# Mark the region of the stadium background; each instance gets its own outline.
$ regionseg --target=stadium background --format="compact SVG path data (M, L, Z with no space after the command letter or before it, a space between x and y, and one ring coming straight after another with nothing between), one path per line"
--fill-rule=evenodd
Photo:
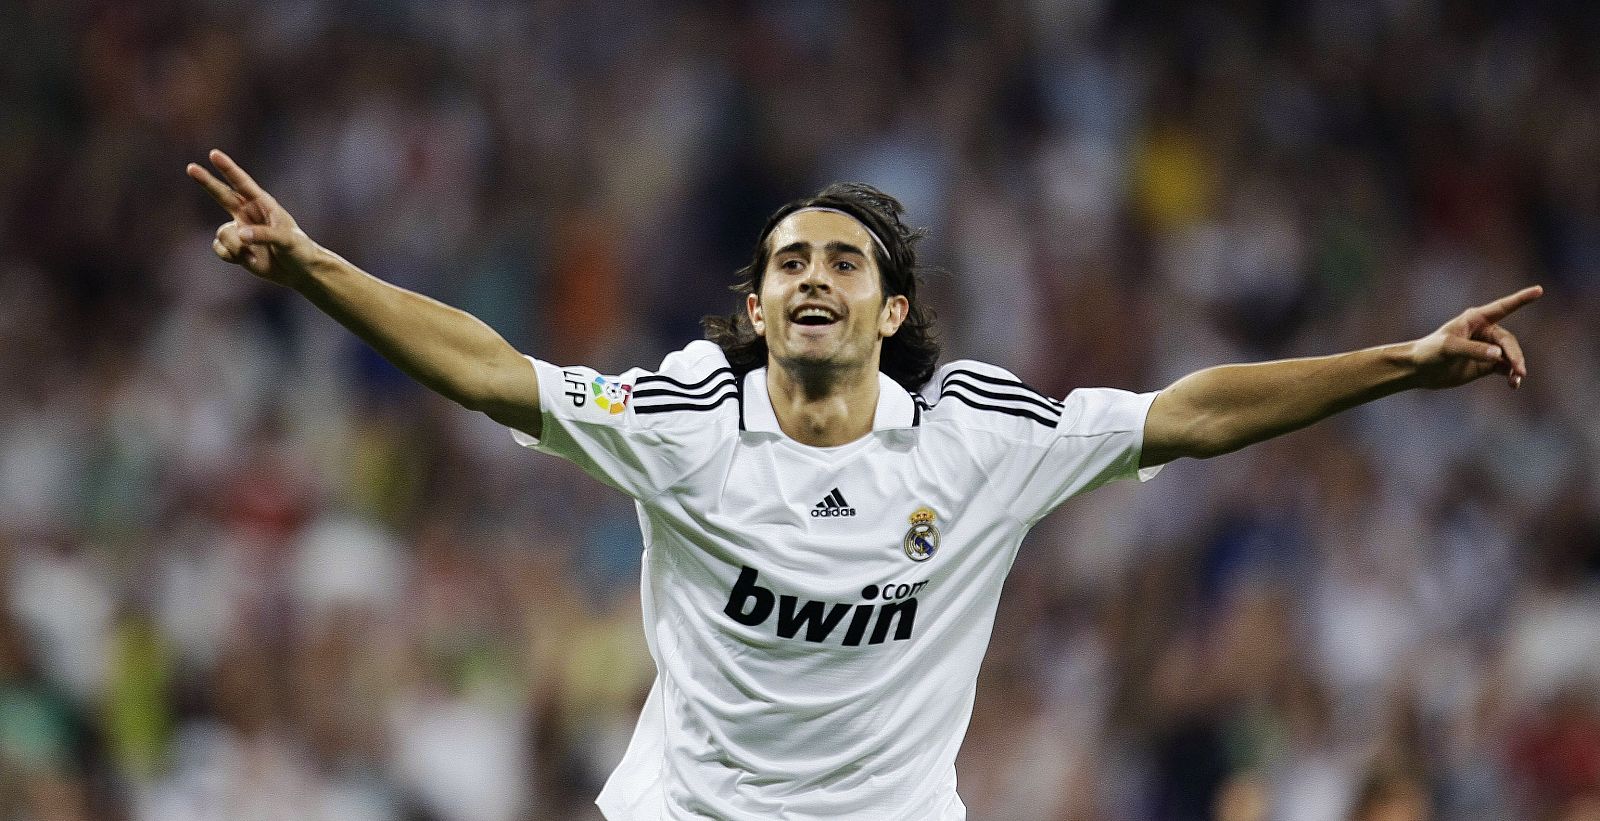
M637 615L637 536L631 504L559 462L520 451L495 425L422 392L297 298L216 261L208 245L222 214L181 171L213 145L230 150L317 238L377 275L468 309L538 356L620 371L698 337L697 317L735 305L725 289L766 213L832 179L866 179L898 195L933 233L925 256L949 270L927 283L950 357L987 358L1057 395L1082 384L1149 390L1207 364L1344 350L1424 334L1461 309L1537 281L1550 295L1515 318L1532 374L1516 394L1494 379L1449 393L1398 396L1282 440L1076 500L1035 530L1010 580L958 772L974 820L1345 818L1364 793L1415 819L1600 818L1600 498L1596 300L1600 293L1600 6L1591 3L1322 0L1315 2L815 2L113 2L13 0L0 7L0 817L23 819L570 819L595 817L589 803L622 747L651 674Z

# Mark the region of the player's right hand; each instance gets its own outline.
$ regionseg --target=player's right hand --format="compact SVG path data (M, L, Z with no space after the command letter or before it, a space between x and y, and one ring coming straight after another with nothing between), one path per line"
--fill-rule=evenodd
M291 286L307 272L318 247L297 225L291 215L224 152L214 149L209 154L209 160L227 182L222 181L200 165L190 162L185 173L200 184L234 219L219 227L212 248L223 261L238 264L255 275L276 283Z

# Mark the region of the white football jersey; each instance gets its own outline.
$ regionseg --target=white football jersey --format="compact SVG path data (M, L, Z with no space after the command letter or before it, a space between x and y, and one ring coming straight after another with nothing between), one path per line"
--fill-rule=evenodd
M976 682L1003 582L1028 528L1066 499L1117 478L1136 476L1150 394L1082 388L1059 400L1039 395L1002 369L966 360L944 365L917 395L882 375L872 434L836 449L804 446L782 434L768 398L764 368L737 379L716 344L698 341L670 355L656 372L635 369L616 377L535 360L543 410L542 439L514 432L520 444L565 458L636 499L643 538L642 604L648 645L659 670L629 748L596 802L608 819L793 819L797 821L963 819L953 766L971 714Z

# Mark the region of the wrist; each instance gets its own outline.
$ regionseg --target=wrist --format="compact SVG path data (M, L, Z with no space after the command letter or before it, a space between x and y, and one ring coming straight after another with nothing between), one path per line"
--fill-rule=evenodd
M308 296L310 291L325 288L332 277L336 276L339 265L343 262L342 258L313 241L309 241L309 250L289 255L283 268L282 284Z
M1421 368L1421 357L1418 340L1404 342L1381 346L1378 351L1391 376L1391 382L1400 390L1418 387Z

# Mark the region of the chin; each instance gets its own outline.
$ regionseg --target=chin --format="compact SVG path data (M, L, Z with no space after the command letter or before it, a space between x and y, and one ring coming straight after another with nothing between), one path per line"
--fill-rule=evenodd
M859 360L849 357L844 351L836 350L824 353L819 351L795 351L791 350L783 355L774 357L774 361L791 371L808 371L814 373L827 373L850 369L865 364L865 357Z
M834 357L808 352L791 352L784 355L773 357L776 361L788 368L799 368L812 369L834 367L837 363Z

